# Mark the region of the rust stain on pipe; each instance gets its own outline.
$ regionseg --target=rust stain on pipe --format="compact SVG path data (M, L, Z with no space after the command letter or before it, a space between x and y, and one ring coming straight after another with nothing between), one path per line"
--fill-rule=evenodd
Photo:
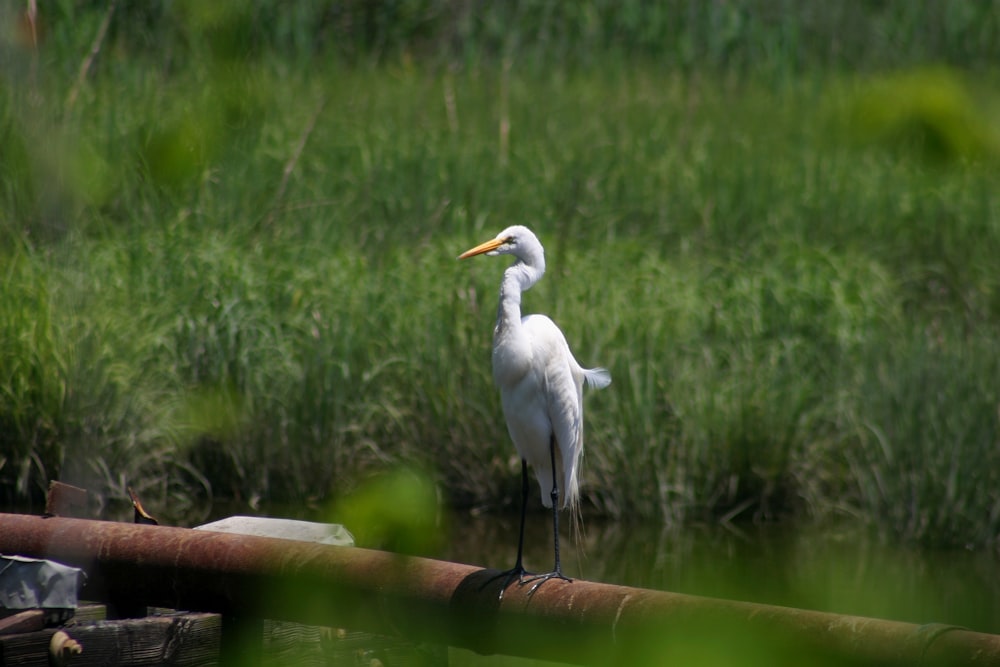
M1000 637L947 626L926 626L587 582L550 581L529 598L525 590L513 585L500 602L496 570L364 549L157 526L0 514L0 553L48 558L85 569L89 578L84 597L99 600L115 599L155 606L262 617L349 628L448 644L487 653L499 653L585 664L620 664L649 657L651 649L701 638L707 641L766 641L782 652L820 651L869 664L1000 664Z

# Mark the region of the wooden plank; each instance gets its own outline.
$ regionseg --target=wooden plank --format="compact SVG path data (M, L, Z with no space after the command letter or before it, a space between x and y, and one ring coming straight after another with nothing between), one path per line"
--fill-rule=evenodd
M48 629L35 632L7 635L0 637L0 665L16 665L20 667L49 667L48 649L52 635L57 631L54 629Z
M190 667L215 666L219 661L219 633L221 618L215 614L192 613L169 615L117 621L87 621L69 624L63 630L82 645L83 653L72 660L73 667L134 667L160 665L171 667ZM48 652L49 644L56 628L41 631L0 637L0 664L22 667L49 667Z
M106 620L107 616L107 612L106 605L97 603L82 603L75 611L72 621L74 623L80 623L86 621Z
M88 518L92 516L88 492L84 489L58 481L51 481L48 491L45 512L46 516L55 516Z
M448 646L441 644L415 642L395 637L390 637L364 632L324 628L320 638L325 659L323 664L360 664L405 665L409 667L428 667L448 664Z
M321 633L325 630L318 627L288 622L265 620L262 626L262 650L265 657L264 663L278 665L296 665L302 667L319 667L328 664L321 645ZM337 664L353 664L351 663L333 663Z
M102 620L106 618L106 606L101 604L83 604L75 610L28 609L23 611L9 610L0 610L0 635L13 634L20 634L39 631L48 626L62 625L71 618L78 622L84 620Z
M40 630L44 627L46 614L44 610L40 609L31 609L12 614L0 619L0 635L9 634L32 632Z

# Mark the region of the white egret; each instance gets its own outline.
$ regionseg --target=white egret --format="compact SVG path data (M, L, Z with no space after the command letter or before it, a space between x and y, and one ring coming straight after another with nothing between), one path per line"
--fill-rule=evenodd
M509 433L521 458L522 476L522 507L517 558L514 568L501 574L506 577L500 593L516 578L521 585L534 581L529 595L550 578L569 579L562 574L559 551L560 484L562 489L561 507L578 513L578 468L583 448L583 384L602 389L611 382L610 374L603 368L585 369L575 359L562 332L548 316L536 314L521 317L521 295L541 278L545 270L544 249L534 233L526 227L518 225L503 230L498 236L463 253L459 259L485 254L489 256L513 255L516 261L504 271L493 341L492 362L494 379L500 390L503 410ZM555 566L553 571L545 574L531 574L522 565L526 505L529 487L527 469L529 463L534 470L540 487L543 506L552 508L554 537Z

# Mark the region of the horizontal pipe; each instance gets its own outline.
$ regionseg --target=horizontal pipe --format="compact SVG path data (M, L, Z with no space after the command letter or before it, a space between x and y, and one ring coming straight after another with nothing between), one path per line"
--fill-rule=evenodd
M689 660L703 646L749 647L798 662L813 652L865 664L1000 664L1000 637L949 626L927 626L588 582L551 580L528 598L526 588L511 586L500 601L497 570L365 549L175 528L52 517L0 514L0 553L47 558L84 569L88 576L83 598L348 628L467 648L482 653L498 653L581 664L621 664L677 655Z

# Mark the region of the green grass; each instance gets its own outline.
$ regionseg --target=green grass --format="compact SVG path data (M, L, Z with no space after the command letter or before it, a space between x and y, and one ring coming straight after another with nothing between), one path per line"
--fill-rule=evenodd
M523 301L527 312L547 312L562 326L582 364L609 366L615 384L588 399L585 512L668 522L853 514L904 541L993 547L1000 524L998 425L1000 296L996 100L989 76L919 69L898 78L783 69L742 78L718 62L694 72L623 53L603 66L541 67L526 57L505 70L487 49L453 67L386 56L375 66L266 57L267 49L244 61L190 48L204 58L180 65L118 37L106 49L72 109L65 100L77 70L70 43L84 39L58 26L32 82L26 56L9 58L0 97L0 136L10 151L0 171L0 488L8 501L37 497L54 476L118 498L128 483L181 517L213 496L315 504L355 489L367 475L403 462L429 469L447 502L499 508L513 503L519 471L490 376L489 347L502 261L455 262L458 253L512 223L530 224L546 245L550 271ZM886 95L901 101L897 116L872 114Z

